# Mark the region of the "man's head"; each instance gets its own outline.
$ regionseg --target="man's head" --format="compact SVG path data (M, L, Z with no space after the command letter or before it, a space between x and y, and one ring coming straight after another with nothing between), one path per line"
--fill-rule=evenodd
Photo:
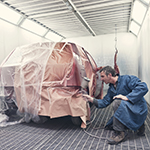
M113 83L117 82L115 81L116 77L116 71L110 66L106 66L104 67L100 70L101 80L105 82L106 84L111 83L115 84Z

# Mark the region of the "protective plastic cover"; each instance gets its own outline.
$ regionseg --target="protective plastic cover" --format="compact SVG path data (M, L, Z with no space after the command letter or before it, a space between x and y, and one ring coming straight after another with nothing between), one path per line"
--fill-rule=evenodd
M96 74L97 68L96 64L90 54L81 47L73 43L69 43L61 42L57 43L51 42L46 42L44 43L37 43L16 48L10 54L4 61L1 65L0 71L1 79L1 95L5 95L4 96L6 100L6 97L13 99L18 108L21 113L25 113L29 114L34 118L39 115L44 116L49 116L52 118L70 115L73 116L80 116L85 124L86 123L88 112L86 100L82 98L83 89L81 86L85 76L90 79L88 86L89 95L94 96L96 88L96 81L97 79ZM101 88L99 85L99 93ZM100 93L95 94L99 95Z

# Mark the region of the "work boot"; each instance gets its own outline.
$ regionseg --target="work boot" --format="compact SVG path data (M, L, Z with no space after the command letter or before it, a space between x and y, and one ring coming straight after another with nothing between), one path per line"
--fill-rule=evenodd
M106 130L113 130L113 125L111 124L112 125L108 125L103 128Z
M115 131L115 133L116 134L112 135L113 136L108 139L108 144L115 145L123 141L127 135L127 133L123 131Z
M145 124L143 124L138 130L137 135L140 136L144 136L145 134Z

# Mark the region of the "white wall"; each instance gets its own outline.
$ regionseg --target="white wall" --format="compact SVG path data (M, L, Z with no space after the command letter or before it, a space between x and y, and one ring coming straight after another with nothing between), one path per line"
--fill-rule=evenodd
M69 39L65 39L64 41L73 42L83 47L92 55L98 66L104 66L109 65L113 66L114 64L115 44L115 36L114 34L110 34L108 35L104 35L93 37L85 37ZM129 33L118 33L117 36L117 48L119 52L118 53L117 62L120 69L120 73L123 74L127 74L138 75L138 62L137 43L137 39L133 34Z
M45 41L47 40L41 37L31 33L14 25L0 19L0 55L1 53L0 58L0 65L1 63L4 59L10 52L11 51L17 47L20 46L27 44L28 44L36 42L40 42Z
M141 79L147 83L149 90L150 88L150 10L149 10L146 17L144 22L142 28L138 37L138 51L139 67L139 75ZM150 104L150 92L148 92L145 97L148 103Z

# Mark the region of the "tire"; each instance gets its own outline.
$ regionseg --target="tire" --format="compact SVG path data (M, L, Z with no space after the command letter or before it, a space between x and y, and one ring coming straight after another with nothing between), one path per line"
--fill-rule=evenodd
M71 117L71 120L73 124L77 126L81 126L82 121L80 117Z

